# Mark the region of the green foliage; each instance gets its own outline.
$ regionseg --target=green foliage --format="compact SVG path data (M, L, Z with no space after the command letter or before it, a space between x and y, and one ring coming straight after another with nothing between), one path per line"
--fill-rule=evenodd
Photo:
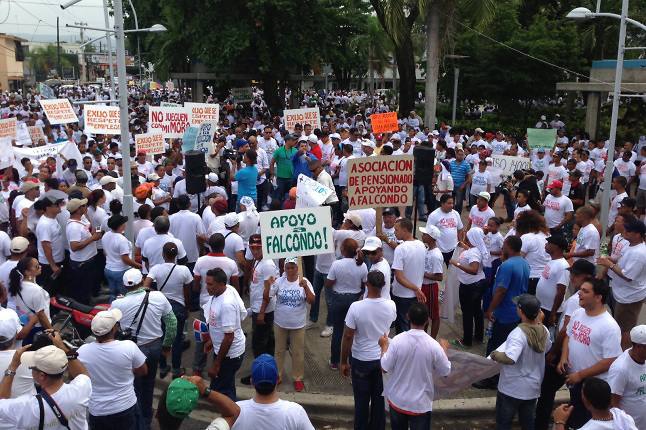
M58 58L58 52L56 44L52 44L44 47L38 47L28 53L27 56L31 61L37 81L44 81L51 72L56 70ZM73 54L66 54L61 51L60 60L60 66L68 68L73 66L77 72L79 71L78 57Z

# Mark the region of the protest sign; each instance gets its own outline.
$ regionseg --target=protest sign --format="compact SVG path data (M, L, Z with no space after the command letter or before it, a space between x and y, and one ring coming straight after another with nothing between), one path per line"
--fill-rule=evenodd
M542 148L548 150L553 149L556 141L557 131L556 129L540 129L528 128L527 133L528 145L531 150Z
M15 147L11 148L12 154L9 156L14 158L13 166L17 168L21 168L21 159L26 157L32 159L34 166L43 162L50 156L56 159L57 172L62 172L64 160L58 155L63 155L67 160L74 159L80 164L82 160L82 156L76 144L70 141L66 141L59 143L30 148L25 148Z
M85 105L85 132L97 134L120 134L120 108L117 106L97 106Z
M164 152L164 140L163 133L159 132L154 133L140 134L135 135L135 141L137 154L141 150L145 151L147 155L159 154Z
M212 122L203 122L197 127L189 127L192 128L198 128L197 134L195 138L194 148L195 150L207 153L211 150L213 143L213 138L215 133L216 127L216 123Z
M160 102L160 107L182 107L181 104L174 103L168 102Z
M333 232L331 225L331 213L329 207L313 207L309 208L266 212L260 212L260 221L262 240L263 258L271 259L322 254L334 252Z
M205 122L212 122L217 125L219 118L219 105L215 104L197 103L192 103L186 102L183 107L190 111L189 121L192 126L198 126Z
M43 83L40 83L39 90L41 97L42 98L51 99L55 99L55 95L53 89L47 85Z
M200 128L190 126L186 128L182 137L182 153L186 153L187 151L194 150L197 136Z
M296 124L302 125L303 127L307 124L311 125L313 129L321 127L320 111L318 107L316 108L292 109L284 110L285 128L292 133Z
M434 375L434 400L448 397L452 394L469 386L473 383L500 373L502 365L487 358L473 354L449 349L447 352L448 358L451 363L451 371L447 377L443 377L438 375Z
M51 124L61 124L77 122L79 121L68 99L39 100L39 101L48 119Z
M253 91L252 87L246 87L244 88L233 88L232 91L235 103L245 103L253 101Z
M348 160L348 200L350 209L373 208L391 206L410 206L412 202L414 159L412 155L406 156L385 156L356 158Z
M30 146L32 142L31 139L27 125L24 123L18 123L17 128L16 136L16 140L17 144Z
M149 124L148 128L150 132L160 131L164 133L164 138L181 138L183 135L186 128L190 126L190 110L182 107L150 107L149 112Z
M503 174L507 175L511 175L517 170L525 170L530 168L530 159L528 158L513 156L497 155L495 154L491 156L492 162L492 166L495 168L500 168Z
M333 192L330 188L326 187L315 180L303 174L299 174L297 181L296 204L296 208L317 207L321 205Z
M0 120L0 139L8 138L11 139L16 139L17 131L17 121L15 117L9 118Z
M370 119L373 133L381 133L385 132L398 131L397 112L389 112L389 113L375 114L371 114Z
M29 128L28 126L28 131L33 144L36 145L40 139L45 139L45 134L44 136L43 128L40 126L30 126Z

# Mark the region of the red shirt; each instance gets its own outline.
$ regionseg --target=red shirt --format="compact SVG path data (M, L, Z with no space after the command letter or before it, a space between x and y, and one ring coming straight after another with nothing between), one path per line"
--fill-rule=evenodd
M312 153L318 160L322 160L322 150L319 144L317 143L318 144L311 145L308 152Z

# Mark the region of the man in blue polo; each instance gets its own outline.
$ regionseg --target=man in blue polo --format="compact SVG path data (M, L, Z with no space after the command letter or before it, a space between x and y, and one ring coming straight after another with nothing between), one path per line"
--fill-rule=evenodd
M456 158L450 161L450 171L454 184L454 189L453 193L455 200L455 204L454 208L459 214L461 212L466 193L466 188L471 170L472 170L470 164L464 160L464 153L462 149L456 149Z
M299 174L303 174L307 176L307 177L311 177L310 167L310 162L318 160L316 156L309 151L309 146L308 141L306 137L300 137L297 148L297 152L291 155L293 170L294 179L298 179Z

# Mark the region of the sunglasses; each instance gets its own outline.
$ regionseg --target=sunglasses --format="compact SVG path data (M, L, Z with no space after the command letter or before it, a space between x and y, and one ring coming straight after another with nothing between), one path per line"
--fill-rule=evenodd
M376 255L378 251L376 250L372 251L364 251L362 252L366 255Z

